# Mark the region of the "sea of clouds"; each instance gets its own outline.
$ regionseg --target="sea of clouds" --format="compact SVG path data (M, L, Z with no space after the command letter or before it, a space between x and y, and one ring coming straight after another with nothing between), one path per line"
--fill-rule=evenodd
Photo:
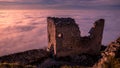
M116 39L119 35L120 36L120 16L119 11L109 11L103 10L105 11L93 10L58 10L4 10L0 11L0 56L9 54L19 52L33 49L37 49L46 47L48 43L47 42L47 26L46 17L50 16L63 17L71 17L75 19L77 24L79 25L81 33L82 36L89 35L88 32L93 25L93 23L97 20L101 18L105 19L105 26L104 31L102 44L107 45L112 41Z

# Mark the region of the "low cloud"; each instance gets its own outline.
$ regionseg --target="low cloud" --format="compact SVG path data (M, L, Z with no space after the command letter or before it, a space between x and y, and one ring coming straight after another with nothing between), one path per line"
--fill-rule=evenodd
M21 9L120 9L120 1L118 0L1 0L0 3L1 10L2 9L6 9L4 8L9 9L18 9L16 8Z
M48 10L50 11L46 10L31 11L27 10L29 11L16 10L18 11L13 11L7 12L9 11L3 11L5 12L0 11L1 14L2 12L2 16L6 16L4 18L0 18L0 37L0 57L1 55L10 54L16 52L24 51L26 50L42 48L46 46L47 46L47 28L46 17L49 16L66 17L70 17L74 18L77 24L79 25L82 37L83 36L88 35L88 32L93 25L93 23L97 20L101 18L104 18L105 20L105 29L103 37L103 42L102 43L106 45L107 44L118 37L120 34L120 28L119 30L120 23L120 19L119 11L108 11L88 10L90 11L82 10Z

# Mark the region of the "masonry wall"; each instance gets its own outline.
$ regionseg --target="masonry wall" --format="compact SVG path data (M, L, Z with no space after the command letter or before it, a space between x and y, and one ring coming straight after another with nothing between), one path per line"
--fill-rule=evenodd
M55 23L59 23L57 24L56 25L56 42L57 52L57 56L61 56L68 55L76 53L75 50L79 47L80 43L79 41L80 39L80 33L78 25L76 24L74 20L70 18L65 18L67 19L60 19ZM60 34L61 36L62 37L59 36Z
M55 21L50 18L48 18L47 21L48 23L47 24L48 36L48 49L49 51L54 50L54 54L56 54L56 27L54 22Z
M93 33L92 33L94 37L90 39L92 40L90 42L91 48L93 52L90 53L95 53L96 54L100 51L102 42L103 35L104 23L104 19L100 19L96 21L95 20L94 26L95 26L94 30L95 29Z
M98 54L100 52L101 46L102 42L101 44L103 35L104 23L104 19L100 19L96 21L94 22L96 23L94 23L92 28L91 29L93 28L92 34L91 32L89 36L81 37L80 43L81 41L82 45L80 45L82 48L82 53L94 54Z
M48 47L50 50L52 46L54 50L54 55L56 55L60 57L61 56L66 56L76 54L86 53L89 54L98 54L100 52L102 37L104 25L104 21L103 19L97 20L94 24L94 30L92 30L92 33L91 31L90 36L81 37L79 28L77 24L75 23L74 19L70 18L61 18L49 17L47 18L48 26Z

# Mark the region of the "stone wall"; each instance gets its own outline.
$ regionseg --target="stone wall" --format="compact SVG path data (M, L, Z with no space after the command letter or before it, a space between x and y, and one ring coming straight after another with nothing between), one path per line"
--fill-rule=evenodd
M75 23L74 19L68 18L60 18L62 19L58 19L56 22L56 43L57 41L56 45L58 56L61 55L69 55L73 53L73 54L76 53L75 51L78 47L80 44L79 45L80 41L79 43L80 37L80 33L78 25ZM62 37L59 36L60 34L61 36Z
M51 50L52 53L54 49L54 55L61 56L66 56L76 54L86 53L91 54L95 54L99 53L101 47L101 43L103 31L104 25L104 20L102 19L98 20L94 23L94 27L92 27L92 28L89 33L90 33L90 36L81 37L79 28L77 24L76 24L74 19L70 18L62 18L48 17L47 20L48 27L47 25L48 31L48 49ZM53 47L52 49L50 48Z
M54 54L56 54L56 27L54 22L55 21L50 18L48 18L47 20L48 24L47 25L48 29L47 27L48 33L48 48L51 49L52 52L54 49Z
M83 46L84 44L86 51L84 52L91 54L95 54L99 53L99 52L101 48L101 44L103 35L104 23L104 19L100 19L96 21L95 22L93 26L90 30L89 33L91 34L88 36L86 36L86 40L83 36L82 38L83 40L81 42ZM85 40L84 41L84 39L85 39ZM84 42L86 43L83 43ZM84 50L83 49L83 51L84 51Z

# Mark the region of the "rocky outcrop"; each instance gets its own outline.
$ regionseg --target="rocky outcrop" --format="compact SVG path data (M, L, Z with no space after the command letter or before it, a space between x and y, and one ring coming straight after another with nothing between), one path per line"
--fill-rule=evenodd
M48 59L49 53L44 50L40 49L36 50L38 49L34 50L31 50L23 52L13 54L0 57L0 63L5 63L3 62L12 63L17 63L25 65L28 64L34 64L40 62L38 63L42 63L42 61L44 61L47 57Z
M73 66L84 66L91 67L97 62L100 57L100 55L91 55L85 54L81 54L79 55L75 55L71 56L61 57L55 59L51 58L46 59L46 60L38 66L41 68L62 68L60 67L66 65Z
M120 58L120 39L119 37L116 41L111 43L106 49L106 47L102 47L104 48L100 50L104 50L104 49L106 50L102 53L102 57L101 59L101 55L96 55L84 54L80 54L67 56L56 58L50 56L49 53L41 49L36 50L32 50L19 53L9 55L1 57L0 58L0 63L6 62L9 63L18 63L23 65L27 65L30 64L38 68L60 68L60 67L65 65L74 66L72 67L77 66L89 66L87 67L92 68L93 64L94 66L94 68L104 68L106 67L102 67L104 63L109 63L107 62L111 61L111 58L108 57L116 58ZM99 60L99 61L97 64L96 62Z
M80 33L80 32L79 28L74 19L70 18L60 18L52 17L48 17L47 20L48 37L48 50L52 53L58 57L63 56L67 56L79 54L85 53L95 55L93 54L98 54L100 53L101 45L102 38L104 26L104 19L100 19L96 21L95 21L94 25L89 32L91 34L88 36L82 37Z
M115 67L113 66L117 64L114 63L114 61L118 61L114 59L120 58L120 36L117 40L108 45L104 52L100 53L102 54L102 58L98 61L99 62L95 64L94 67L95 68L118 68L120 67ZM120 62L120 61L119 60L119 62ZM112 64L113 64L113 65L112 66Z

